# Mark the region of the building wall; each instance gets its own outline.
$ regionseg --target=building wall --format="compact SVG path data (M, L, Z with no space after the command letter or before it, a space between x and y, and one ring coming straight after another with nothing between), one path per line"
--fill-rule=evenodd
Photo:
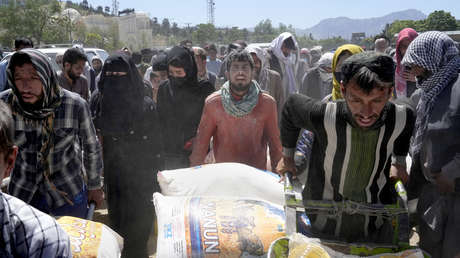
M96 27L102 30L102 31L106 31L110 30L111 27L114 22L117 22L116 18L112 17L104 17L103 15L97 14L99 15L92 15L86 16L82 18L88 29Z
M152 29L148 15L144 13L135 13L122 16L118 17L119 30L120 40L126 46L135 51L139 50L143 48L151 48L153 39L152 34Z

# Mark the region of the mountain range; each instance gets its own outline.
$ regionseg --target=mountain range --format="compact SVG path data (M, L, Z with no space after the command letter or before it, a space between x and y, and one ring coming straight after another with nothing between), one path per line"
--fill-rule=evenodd
M346 17L329 18L322 20L316 25L310 28L304 29L296 29L296 35L310 35L310 32L314 39L324 39L339 36L345 39L350 39L353 32L364 32L367 37L379 34L384 28L386 24L390 24L396 20L421 20L426 19L427 15L418 10L412 9L395 12L379 17L360 19L354 19Z

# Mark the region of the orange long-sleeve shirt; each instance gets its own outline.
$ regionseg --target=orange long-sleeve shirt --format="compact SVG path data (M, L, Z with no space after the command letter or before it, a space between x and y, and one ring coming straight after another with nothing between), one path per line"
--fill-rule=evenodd
M248 115L241 117L236 117L229 114L223 109L222 98L220 92L215 92L207 98L205 104L198 131L190 158L191 166L202 165L207 153L211 137L213 137L213 149L216 162L236 162L246 164L261 169L265 170L267 162L267 146L269 147L271 164L273 169L275 168L282 155L281 149L280 134L277 122L278 121L276 103L272 97L265 93L259 94L259 99L257 104L254 108Z

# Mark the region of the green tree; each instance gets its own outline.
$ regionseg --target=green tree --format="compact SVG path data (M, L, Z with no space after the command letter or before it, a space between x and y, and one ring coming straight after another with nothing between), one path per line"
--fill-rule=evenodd
M388 29L390 35L394 35L400 32L402 29L407 28L412 28L416 30L417 31L416 21L410 20L397 20L390 24L390 25Z
M171 31L172 35L176 36L179 35L180 29L178 26L179 25L175 22L173 22L171 29Z
M293 34L295 33L295 30L292 25L290 25L286 26L285 24L281 23L279 23L279 26L277 32L274 34L280 34L284 32L289 32Z
M97 33L93 32L90 32L86 34L85 42L85 46L90 47L104 48L104 41L101 35Z
M152 33L154 36L161 33L161 26L158 22L158 18L157 17L153 17L151 21L152 31Z
M314 37L310 37L311 35L311 34L308 36L304 35L299 37L296 37L296 39L300 48L312 48L313 46L318 45L317 41L312 38Z
M278 33L280 34L284 32L288 31L288 27L284 24L283 23L279 23L278 29Z
M72 23L69 18L65 16L61 16L54 20L50 25L44 32L43 36L42 37L42 41L46 44L52 44L67 43L71 41L70 34L71 29L72 31Z
M79 21L74 24L72 32L72 39L75 40L82 42L83 42L86 40L87 30L85 22Z
M388 38L391 42L394 36L394 32L393 34L390 29L391 26L392 25L387 23L380 34L381 35L386 36L384 37Z
M243 40L247 42L248 41L250 40L249 35L250 35L249 31L245 28L241 30L241 35Z
M271 35L276 33L275 29L273 27L270 19L260 21L255 27L254 30L254 34L259 35Z
M241 30L237 27L232 27L231 29L227 29L225 33L224 41L227 42L235 42L233 41L244 39L244 36Z
M170 24L169 19L165 18L164 18L161 25L161 33L164 35L169 36L170 34Z
M108 39L105 43L104 49L105 49L110 52L121 48L121 42L119 38L119 32L118 23L114 21L111 24L107 33L108 35Z
M277 31L272 25L272 23L270 19L260 21L254 28L254 32L252 35L252 41L257 42L269 42L276 36L277 32Z
M426 20L416 20L418 21L410 20L397 20L390 24L390 25L388 30L390 35L394 35L400 32L402 29L407 28L411 28L419 32L427 31Z
M371 49L374 45L375 39L372 37L366 37L368 38L364 38L359 44L360 46L365 48L366 49Z
M1 38L2 43L11 42L16 36L27 36L32 38L38 43L42 42L43 37L51 27L55 26L59 21L59 15L55 15L61 12L60 3L56 0L25 0L24 4L15 4L14 1L10 1L10 4L6 7L1 8L0 13L0 24L4 31Z
M192 36L192 40L194 43L198 43L199 45L203 45L207 42L211 41L212 42L216 40L217 36L216 30L213 24L198 24L195 31L193 32Z
M324 50L333 49L335 49L342 45L349 43L349 41L344 39L343 38L339 36L340 37L336 37L325 39L319 40L317 43L322 46Z
M432 12L425 21L427 31L428 30L449 31L456 30L457 28L457 23L455 17L450 14L450 12L447 12L440 10Z
M60 12L60 6L58 1L38 0L26 0L24 11L24 23L20 25L22 25L29 29L30 35L39 43L40 43L45 32L53 23L57 22L56 19L59 19L54 15Z

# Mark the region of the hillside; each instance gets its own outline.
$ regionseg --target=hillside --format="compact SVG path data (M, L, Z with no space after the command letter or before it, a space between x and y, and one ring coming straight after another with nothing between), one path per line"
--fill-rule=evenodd
M387 23L391 23L396 20L424 20L427 16L420 11L413 9L397 12L396 12L380 17L361 19L353 19L346 17L329 18L321 21L316 25L310 28L303 30L299 29L295 30L297 35L308 35L311 33L315 39L323 39L338 36L346 39L350 39L353 32L365 32L367 36L375 35L381 32Z

